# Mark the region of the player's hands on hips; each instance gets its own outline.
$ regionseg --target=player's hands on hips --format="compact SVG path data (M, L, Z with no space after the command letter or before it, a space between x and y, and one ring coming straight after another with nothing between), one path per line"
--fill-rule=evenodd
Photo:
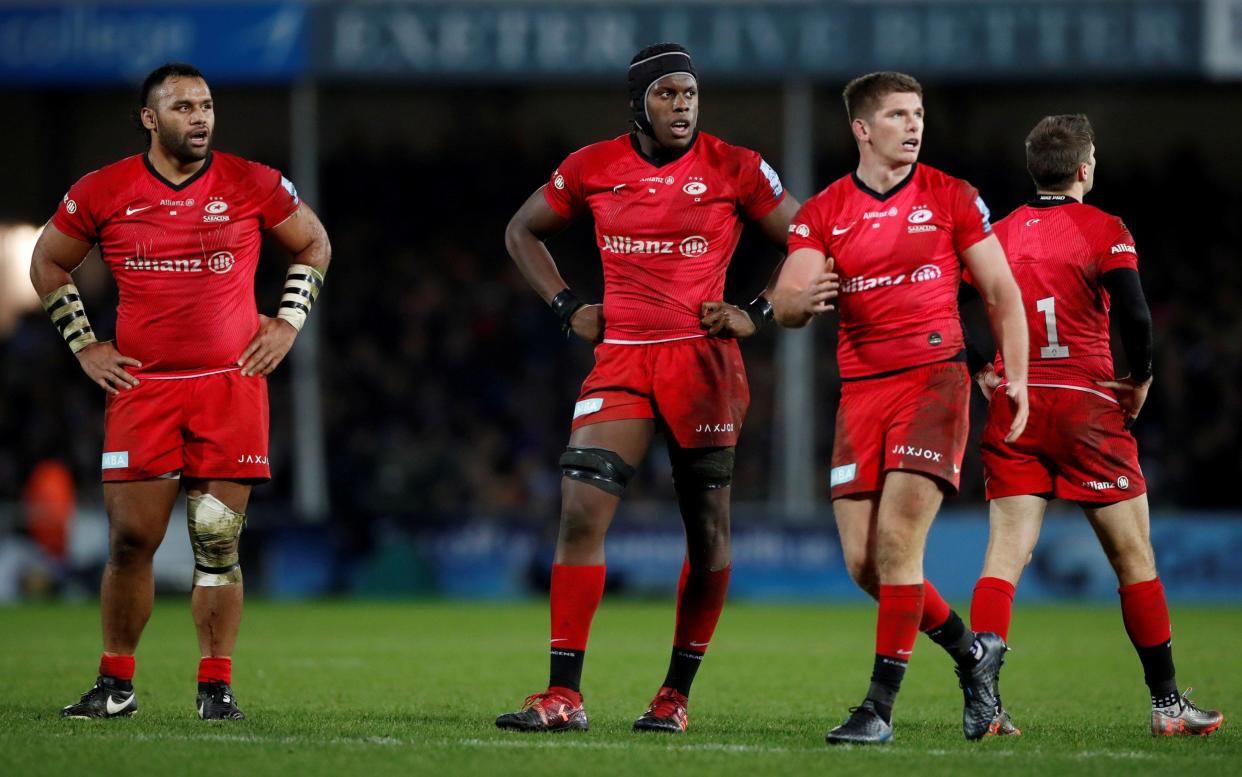
M989 363L984 367L974 374L973 378L980 388L984 398L990 402L995 389L1001 385L1002 379L996 372L993 365Z
M292 346L298 332L293 325L279 318L271 318L260 314L260 328L238 361L243 376L267 376L277 367Z
M1126 429L1131 428L1136 420L1144 404L1153 381L1152 376L1140 383L1127 376L1127 377L1114 381L1097 381L1097 385L1114 390L1120 406L1126 415L1125 424Z
M1027 423L1029 412L1029 405L1028 390L1025 381L1015 383L1011 381L1005 385L1005 392L1013 410L1013 419L1009 432L1005 438L1005 442L1014 442L1020 437Z
M601 342L603 338L605 325L602 304L591 304L583 306L574 312L570 322L573 333L580 338L591 343Z
M142 367L141 363L136 359L122 355L116 349L112 341L100 341L87 346L75 354L83 370L89 378L111 394L116 395L120 389L130 389L139 385L139 380L124 370L125 366Z
M749 315L738 307L721 301L704 301L701 305L701 312L700 327L706 330L708 335L724 339L749 337L755 333L756 328Z

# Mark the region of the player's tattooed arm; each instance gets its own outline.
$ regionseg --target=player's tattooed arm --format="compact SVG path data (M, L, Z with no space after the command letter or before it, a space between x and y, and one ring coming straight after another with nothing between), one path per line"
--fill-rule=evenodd
M294 214L269 231L273 238L291 255L292 259L277 317L271 318L261 315L259 329L238 360L242 376L267 376L278 366L290 349L322 287L325 274L331 259L331 246L326 231L314 211L302 202Z
M1029 353L1029 338L1020 289L1014 279L1003 249L995 235L989 235L964 251L961 257L974 280L974 284L984 301L995 339L999 343L1005 367L1006 393L1014 409L1014 419L1005 441L1011 442L1017 439L1025 428L1029 409L1027 393L1027 384Z
M545 244L546 240L564 230L571 222L551 208L540 186L523 204L511 219L505 230L505 243L507 251L528 283L561 319L563 329L589 342L598 342L603 339L604 321L602 305L582 303L570 290Z
M835 309L830 301L836 297L838 289L837 276L834 271L834 260L817 250L810 248L800 248L788 256L781 266L772 294L774 320L783 327L796 328L804 326L814 317Z
M91 248L90 244L67 236L49 222L36 242L31 259L30 279L46 310L74 353L87 376L110 394L118 394L121 389L130 389L140 382L124 368L142 366L139 361L119 353L111 341L98 341L95 337L71 274L81 263Z

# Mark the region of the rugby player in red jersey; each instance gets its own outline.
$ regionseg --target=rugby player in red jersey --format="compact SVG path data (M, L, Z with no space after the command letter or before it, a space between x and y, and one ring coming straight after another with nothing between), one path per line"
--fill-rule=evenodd
M966 700L963 721L966 737L981 736L994 715L994 700L983 697L1006 649L995 635L977 638L923 576L923 554L928 530L945 494L956 492L967 435L970 382L957 303L962 262L971 271L1014 375L1006 393L1015 410L1009 438L1020 436L1026 420L1025 370L1027 335L1020 297L977 191L967 183L917 162L924 124L921 86L909 75L882 71L857 78L845 87L844 100L861 157L858 168L809 200L793 221L785 262L772 297L777 322L789 326L805 326L808 296L826 266L840 274L838 362L844 386L837 414L830 487L847 568L858 585L879 602L874 670L866 698L844 723L826 734L829 743L878 743L890 740L892 707L920 629L954 657Z
M231 659L242 612L242 578L238 560L238 542L252 485L269 479L267 377L289 351L319 291L330 256L329 240L319 220L277 170L211 149L215 117L210 87L195 67L174 62L152 71L141 88L138 117L149 143L148 150L88 174L72 186L38 240L32 257L31 278L44 306L88 376L107 392L102 470L105 507L109 521L109 555L101 586L103 651L96 685L61 713L68 718L102 718L132 715L138 709L133 687L136 649L153 604L152 558L164 536L174 503L183 484L188 498L188 527L195 560L191 606L200 648L197 708L202 719L242 719L231 689ZM119 291L115 341L98 340L70 275L96 243ZM276 318L259 315L253 293L262 233L269 233L293 258Z
M742 308L720 302L726 273L745 219L754 222L783 251L797 201L785 192L775 172L756 153L698 131L698 81L688 52L677 44L661 44L639 51L628 70L634 132L584 147L568 156L511 220L506 233L506 247L530 284L560 317L564 328L596 346L596 364L584 383L574 410L569 447L561 458L563 502L551 584L550 680L546 691L530 696L521 710L496 718L500 728L523 731L585 730L589 726L579 687L591 621L602 597L605 578L604 538L626 485L659 431L665 435L687 540L687 557L681 573L672 655L667 676L649 708L633 725L638 730L681 732L687 728L686 699L723 607L730 571L729 497L735 446L750 396L737 338L748 337L771 316L765 295ZM588 213L593 219L604 272L604 304L584 304L569 290L543 242ZM834 292L832 277L819 274L808 297L808 307L825 308Z
M1150 539L1145 480L1139 466L1137 443L1128 430L1139 414L1152 383L1152 322L1137 270L1138 258L1134 240L1121 219L1082 202L1093 186L1096 161L1093 130L1086 115L1061 115L1042 118L1025 139L1027 167L1036 187L1036 197L994 225L1024 299L1031 334L1028 381L1032 420L1020 440L1005 439L1012 413L1008 402L992 400L982 442L986 496L989 501L990 537L982 575L976 586L971 609L972 628L1008 639L1015 586L1036 545L1048 500L1059 497L1081 505L1117 575L1124 626L1141 661L1152 704L1152 735L1208 734L1219 728L1224 718L1219 711L1201 709L1178 691L1172 655L1169 613ZM1115 380L1110 341L1110 318L1116 320L1131 373ZM976 376L986 395L1007 382L1007 362L999 358ZM1016 733L995 692L999 703L991 733Z

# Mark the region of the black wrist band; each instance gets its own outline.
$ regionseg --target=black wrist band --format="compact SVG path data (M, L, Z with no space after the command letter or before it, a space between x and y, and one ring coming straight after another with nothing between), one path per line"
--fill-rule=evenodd
M751 302L741 307L751 320L757 332L767 323L772 321L774 313L772 304L768 299L760 295Z
M560 318L563 331L568 334L572 328L571 324L573 316L579 309L586 306L570 289L566 288L556 294L549 304L553 312Z

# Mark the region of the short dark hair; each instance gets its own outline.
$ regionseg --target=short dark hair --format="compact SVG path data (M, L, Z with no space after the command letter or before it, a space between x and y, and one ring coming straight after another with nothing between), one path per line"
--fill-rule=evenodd
M1088 117L1082 114L1049 115L1040 120L1026 137L1025 144L1027 170L1038 188L1060 190L1070 187L1074 182L1078 167L1089 161L1094 140L1094 132Z
M849 82L843 91L843 96L848 118L851 123L857 118L872 114L878 107L883 98L892 93L915 93L922 99L923 93L920 83L913 77L903 73L892 71L880 71L858 77Z
M170 62L162 65L149 73L144 80L140 89L136 106L132 117L138 129L145 135L149 131L142 125L141 114L142 108L150 107L150 99L153 92L169 77L193 77L206 80L202 73L193 65L181 62Z

